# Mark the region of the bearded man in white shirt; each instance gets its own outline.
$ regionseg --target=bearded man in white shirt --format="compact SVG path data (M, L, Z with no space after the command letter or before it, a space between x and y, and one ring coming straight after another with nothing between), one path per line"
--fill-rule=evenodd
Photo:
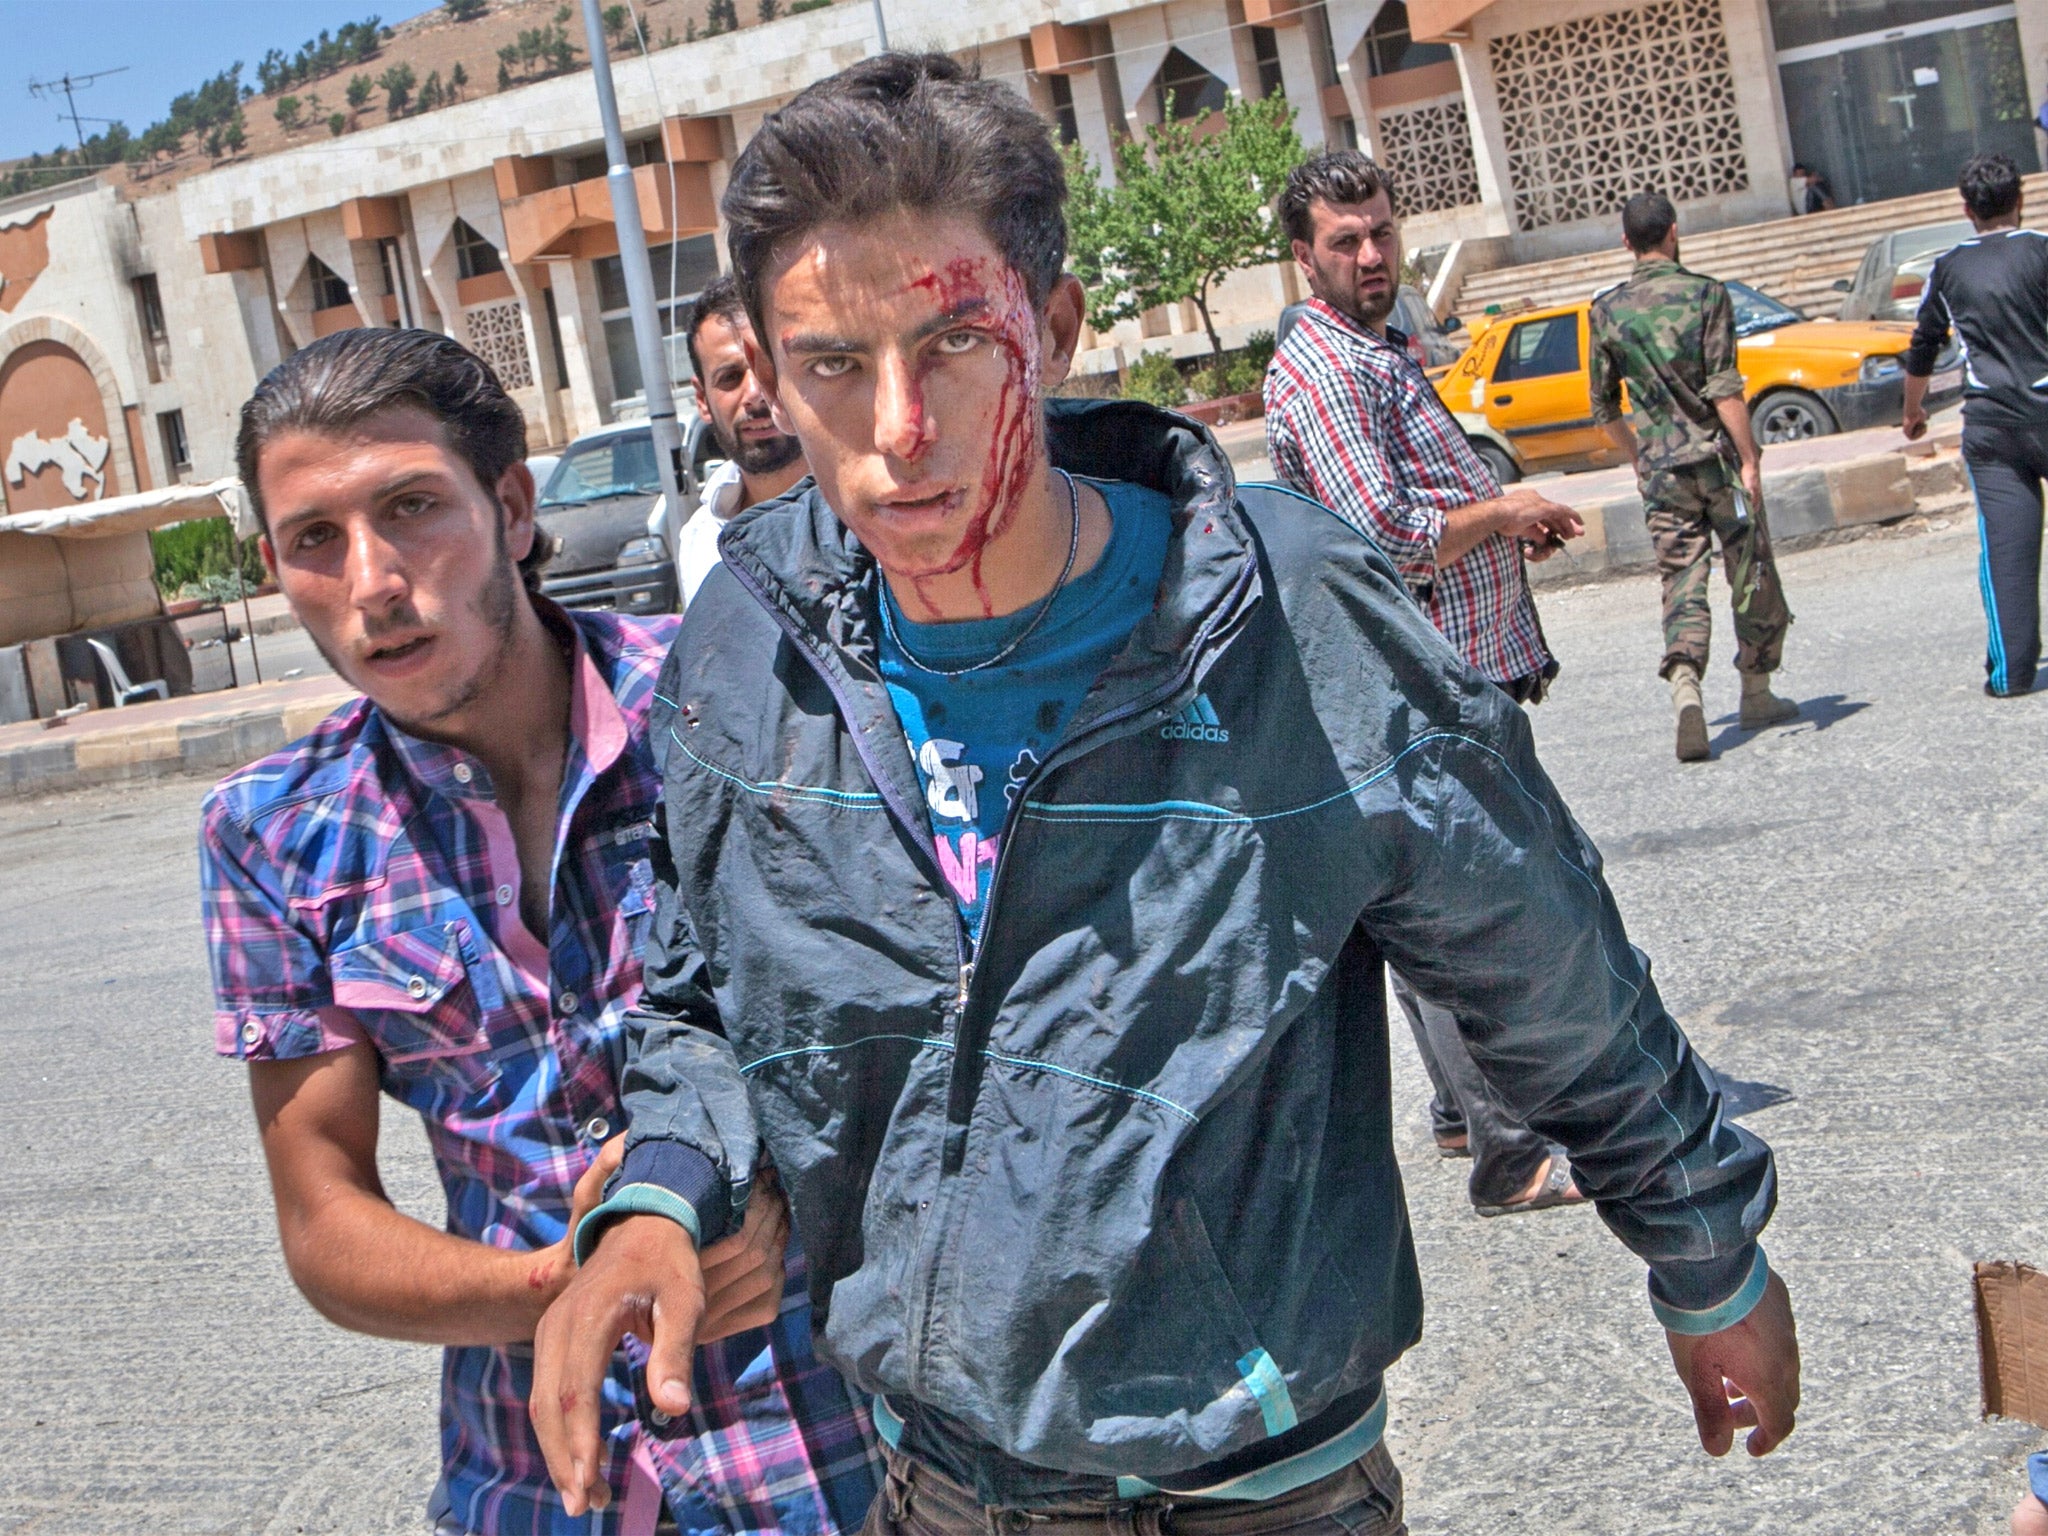
M703 484L700 508L679 530L670 529L670 543L675 550L681 603L686 610L701 583L719 562L718 538L726 523L746 508L782 495L809 474L800 442L774 422L769 398L748 366L746 347L753 331L731 277L721 275L703 290L689 311L687 341L694 374L691 385L700 415L708 422L725 459Z

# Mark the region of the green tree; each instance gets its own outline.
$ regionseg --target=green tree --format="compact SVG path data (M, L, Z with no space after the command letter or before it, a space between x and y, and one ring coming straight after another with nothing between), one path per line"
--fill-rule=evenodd
M421 85L414 111L422 113L433 110L444 104L446 97L439 70L431 71Z
M470 21L483 15L488 9L488 0L444 0L444 7L453 19L459 22Z
M345 93L350 109L359 111L366 105L375 88L372 79L366 74L360 74L350 78Z
M277 123L287 132L297 129L301 124L300 116L302 103L296 95L284 95L275 102L274 113Z
M247 143L246 124L243 112L238 107L220 130L222 142L230 155L239 154Z
M623 38L630 22L630 10L625 4L616 4L604 8L601 14L602 21L611 42L615 47Z
M735 0L709 0L706 13L707 36L715 36L737 30L739 25Z
M416 82L415 72L409 64L401 62L390 67L378 78L377 83L387 94L387 118L396 119L404 115Z
M1288 102L1278 94L1258 101L1234 99L1225 107L1219 128L1206 111L1193 121L1173 120L1170 99L1166 120L1115 146L1116 185L1109 186L1078 147L1067 148L1069 195L1067 213L1072 267L1088 292L1088 319L1101 330L1158 305L1194 301L1215 356L1223 349L1208 305L1213 287L1233 271L1283 259L1289 246L1271 206L1288 173L1305 156Z
M327 116L326 123L332 137L340 137L348 126L348 116L339 110Z
M758 11L760 21L764 23L770 22L778 18L781 13L781 0L759 0Z
M449 77L447 95L449 101L458 100L469 83L469 78L463 65L459 61L452 66Z

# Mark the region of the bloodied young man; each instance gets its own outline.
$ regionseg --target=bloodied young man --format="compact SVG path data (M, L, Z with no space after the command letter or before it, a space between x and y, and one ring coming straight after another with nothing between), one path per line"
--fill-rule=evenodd
M344 1328L442 1346L442 1473L428 1512L438 1533L643 1532L831 1531L857 1529L877 1485L867 1415L813 1351L807 1287L780 1198L758 1190L745 1222L687 1266L709 1295L699 1350L669 1363L692 1376L692 1410L660 1438L643 1433L633 1412L636 1347L601 1358L586 1388L591 1472L572 1516L547 1476L528 1411L534 1326L572 1274L571 1215L592 1206L619 1152L626 1012L640 992L658 781L647 725L656 674L677 622L565 612L535 595L533 496L521 413L480 358L430 331L343 331L297 353L265 379L242 412L239 466L265 524L264 554L298 617L338 674L362 692L302 740L228 778L207 797L200 862L221 1052L246 1060L287 1263L306 1298ZM445 1231L394 1210L377 1175L380 1093L422 1116L448 1200Z
M1641 1257L1706 1449L1723 1453L1741 1424L1761 1454L1790 1432L1799 1386L1790 1303L1756 1243L1776 1195L1770 1151L1733 1122L1628 941L1591 847L1536 762L1523 712L1446 643L1373 543L1279 489L1241 489L1204 429L1139 403L1050 400L1082 333L1083 292L1064 269L1062 164L1046 127L1016 92L939 56L880 55L810 88L766 120L735 165L723 208L764 382L804 447L815 485L735 519L657 687L666 746L662 883L626 1080L630 1140L617 1188L578 1232L585 1263L536 1333L535 1421L569 1508L581 1508L601 1442L589 1399L622 1330L652 1340L652 1404L682 1413L701 1293L692 1258L744 1220L771 1160L809 1256L823 1352L872 1397L890 1464L871 1533L1162 1529L1382 1533L1404 1529L1380 1383L1422 1326L1418 1277L1391 1141L1384 964L1389 959L1471 1030L1471 1052L1510 1109L1565 1146L1611 1228Z

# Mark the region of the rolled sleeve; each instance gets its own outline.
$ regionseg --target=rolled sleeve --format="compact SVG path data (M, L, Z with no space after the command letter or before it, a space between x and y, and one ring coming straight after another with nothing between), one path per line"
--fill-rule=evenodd
M220 1055L248 1060L286 1060L342 1049L367 1037L350 1012L334 1004L324 955L312 936L294 918L283 874L266 852L219 800L210 800L203 813L199 852L203 925L215 998L215 1048Z
M1342 375L1342 382L1327 389L1302 389L1284 407L1280 428L1290 448L1285 466L1275 457L1275 473L1332 510L1374 542L1393 563L1411 589L1427 590L1437 578L1437 548L1445 526L1446 508L1410 494L1371 432L1374 403L1356 376ZM1269 426L1269 445L1275 430Z
M1740 371L1732 303L1725 285L1715 283L1710 286L1703 303L1702 326L1702 351L1706 377L1701 393L1705 400L1738 399L1743 395L1744 382Z

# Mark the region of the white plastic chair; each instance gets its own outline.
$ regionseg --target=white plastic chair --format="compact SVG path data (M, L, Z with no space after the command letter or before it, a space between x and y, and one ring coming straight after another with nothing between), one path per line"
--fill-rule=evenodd
M104 641L88 637L87 642L99 659L107 674L114 697L115 707L122 707L149 698L164 700L169 698L168 685L164 680L153 680L138 684L131 681L113 648Z

